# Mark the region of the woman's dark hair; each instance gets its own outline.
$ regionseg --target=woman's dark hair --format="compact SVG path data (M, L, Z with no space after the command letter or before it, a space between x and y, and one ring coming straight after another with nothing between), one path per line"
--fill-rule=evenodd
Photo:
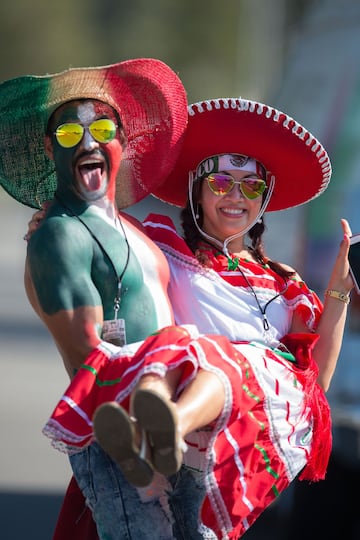
M267 265L282 278L286 279L295 275L295 272L287 270L278 262L268 259L265 253L262 237L266 229L263 216L260 222L257 223L249 230L248 235L252 243L251 248L253 256L260 264ZM180 218L183 231L183 237L189 247L201 264L208 265L208 262L203 253L198 249L200 244L207 241L200 233L194 222L189 199L186 205L182 210L180 214ZM202 185L202 181L195 181L193 185L192 197L195 213L198 215L197 222L200 228L202 228L203 220L203 214L201 205L198 202Z

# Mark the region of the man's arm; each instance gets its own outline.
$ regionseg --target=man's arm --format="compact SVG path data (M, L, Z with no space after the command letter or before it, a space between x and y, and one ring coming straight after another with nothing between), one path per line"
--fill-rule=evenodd
M103 320L103 311L101 298L91 278L92 248L88 235L82 235L82 231L75 230L72 223L67 224L64 218L59 231L59 226L55 227L46 223L33 235L29 243L24 276L25 287L28 298L34 310L50 331L71 378L89 353L100 341L100 337Z

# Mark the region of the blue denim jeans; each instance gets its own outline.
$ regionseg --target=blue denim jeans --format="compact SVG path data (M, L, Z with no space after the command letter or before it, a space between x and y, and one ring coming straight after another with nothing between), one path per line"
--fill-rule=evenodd
M160 486L155 490L144 488L139 489L128 483L115 463L101 448L96 442L79 453L70 456L70 462L76 479L96 522L100 540L201 540L212 537L211 533L203 535L199 528L199 514L201 503L205 494L205 489L201 480L201 473L194 472L184 467L175 475L168 479L161 477Z

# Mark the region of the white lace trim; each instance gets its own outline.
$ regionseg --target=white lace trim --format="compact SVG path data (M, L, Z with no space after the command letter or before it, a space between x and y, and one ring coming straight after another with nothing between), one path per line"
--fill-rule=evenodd
M284 117L282 123L285 128L290 129L293 135L304 141L306 145L310 147L315 154L321 167L323 176L321 187L317 195L323 191L328 185L332 173L332 169L329 157L321 143L305 128L289 115L268 105L239 97L240 98L221 98L202 101L188 106L188 112L190 116L214 109L238 109L242 111L247 111L260 115L264 115L275 122L281 122L281 118Z

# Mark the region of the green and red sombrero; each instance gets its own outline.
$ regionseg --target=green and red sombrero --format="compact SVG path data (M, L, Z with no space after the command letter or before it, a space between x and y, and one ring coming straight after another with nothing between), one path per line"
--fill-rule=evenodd
M270 106L258 102L240 98L219 98L192 104L188 106L189 118L184 141L178 161L165 182L153 191L154 195L162 200L181 207L185 206L188 195L188 180L190 171L195 171L199 163L209 156L226 153L234 153L247 155L261 162L269 173L275 176L274 189L266 211L277 211L304 204L320 195L328 186L332 171L329 157L323 146L310 132L288 115Z
M0 83L0 183L10 196L27 206L39 208L44 201L53 198L56 187L56 177L53 163L46 155L44 149L44 137L48 120L54 110L60 105L70 100L84 98L100 100L112 106L118 113L124 126L128 141L117 180L117 200L120 208L124 208L141 200L168 176L179 154L188 118L186 93L178 75L160 60L145 58L129 60L106 66L70 69L56 74L40 76L24 76Z

